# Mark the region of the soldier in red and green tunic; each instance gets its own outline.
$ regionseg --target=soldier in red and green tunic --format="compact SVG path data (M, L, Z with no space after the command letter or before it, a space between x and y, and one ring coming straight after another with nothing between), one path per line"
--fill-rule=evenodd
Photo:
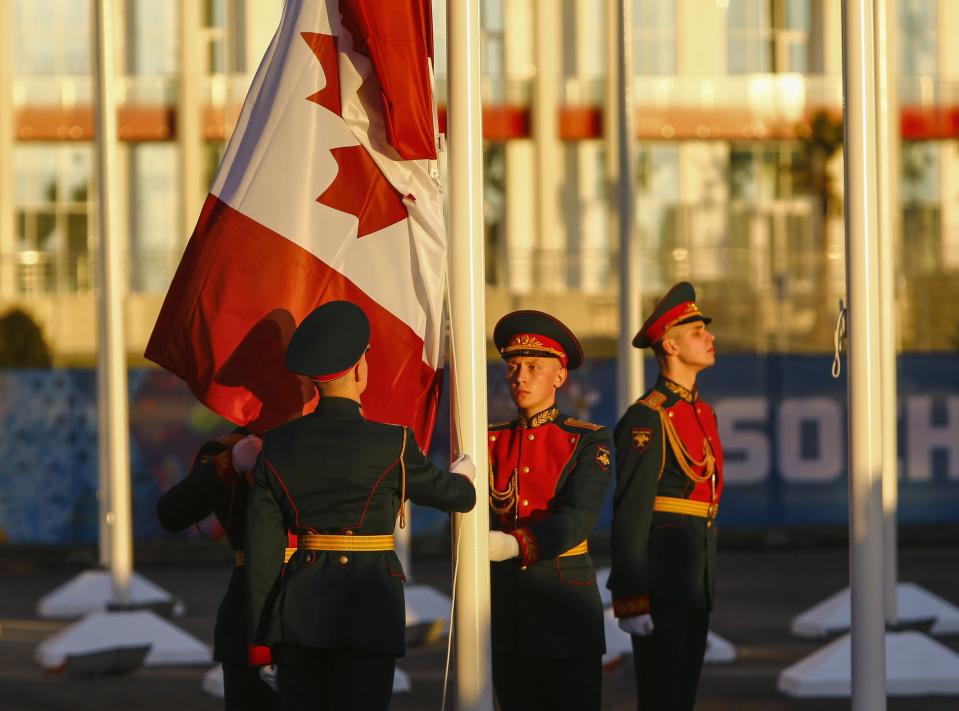
M684 282L673 287L656 308L632 342L635 347L653 349L661 370L656 385L628 409L616 427L616 482L612 531L612 566L609 583L620 628L632 635L639 709L663 711L692 711L706 646L710 612L713 605L716 549L716 516L723 486L722 469L723 455L713 408L700 399L696 384L696 374L715 363L714 337L705 327L711 322L697 308L693 286Z
M494 341L507 365L506 377L518 414L514 420L489 426L491 531L490 536L493 667L494 686L502 711L545 709L599 710L601 695L601 658L605 650L603 611L587 541L599 515L612 474L611 439L606 428L567 416L556 408L556 390L564 384L569 371L582 363L582 350L575 336L561 323L545 313L519 310L502 318L494 330Z

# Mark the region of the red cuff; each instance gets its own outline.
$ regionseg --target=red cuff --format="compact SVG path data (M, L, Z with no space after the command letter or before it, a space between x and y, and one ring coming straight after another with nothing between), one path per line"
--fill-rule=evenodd
M510 532L518 541L520 549L520 555L524 566L533 564L539 561L539 549L535 538L529 530L524 528L519 528Z
M272 655L270 646L260 645L248 645L248 662L250 666L264 666L272 663Z
M628 617L650 613L650 607L648 595L634 596L614 599L613 606L614 615L618 618L623 617Z

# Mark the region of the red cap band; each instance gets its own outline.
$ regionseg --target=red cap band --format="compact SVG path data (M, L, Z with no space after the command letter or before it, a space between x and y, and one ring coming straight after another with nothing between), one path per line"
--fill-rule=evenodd
M703 316L695 302L688 301L680 304L668 310L658 319L646 328L646 339L650 344L654 344L659 341L670 328L682 321L691 317L698 316Z
M568 358L566 353L560 344L556 341L540 334L515 334L501 350L501 354L506 357L513 353L520 353L533 354L559 358L563 367L567 366Z

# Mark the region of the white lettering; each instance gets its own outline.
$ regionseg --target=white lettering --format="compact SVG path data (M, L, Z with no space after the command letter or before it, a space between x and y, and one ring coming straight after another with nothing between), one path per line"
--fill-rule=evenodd
M778 459L779 472L785 481L800 483L822 483L834 480L841 475L844 462L842 416L840 406L835 400L824 397L788 398L782 401L778 415L779 454ZM801 430L805 422L815 423L818 448L814 456L803 456Z
M933 474L933 454L935 450L945 450L947 454L947 476L951 479L959 479L959 397L952 396L946 397L947 420L944 424L934 425L932 416L934 397L930 395L916 395L907 398L906 407L907 451L907 477L914 481L931 481Z
M767 424L768 406L766 398L755 398L729 398L718 401L715 406L721 440L725 456L723 475L725 483L732 485L754 484L764 481L769 475L770 461L769 444L766 432L753 429L740 429L739 425L744 422Z

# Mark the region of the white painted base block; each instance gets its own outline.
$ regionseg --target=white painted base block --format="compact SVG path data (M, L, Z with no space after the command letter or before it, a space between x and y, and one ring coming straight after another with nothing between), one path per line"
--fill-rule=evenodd
M888 696L899 696L959 695L959 654L918 631L886 633L886 687ZM851 692L851 636L846 634L781 672L777 685L779 691L789 696L802 697L849 697Z
M215 698L224 698L224 684L222 666L217 664L204 675L201 685L202 690L209 695ZM398 668L394 669L393 694L409 693L412 689L411 681L409 675Z
M609 567L597 568L597 579L601 600L606 611L604 616L607 652L603 659L604 664L621 654L632 652L629 636L618 627L611 608L613 603L611 592L606 587L610 571ZM711 631L708 634L707 647L704 659L704 663L728 663L736 660L736 647L730 642ZM625 650L617 653L613 651L621 648ZM625 648L622 647L623 643L620 638L625 639Z
M450 616L452 605L451 598L430 586L424 585L410 585L405 588L406 625L411 626L431 623L439 620L443 621L442 633L448 633Z
M104 611L112 596L112 588L110 572L102 570L91 570L81 573L39 599L36 608L37 617L49 619L67 619L79 617L92 612ZM174 598L170 593L135 572L131 575L130 588L130 601L134 604L160 604L172 602ZM177 601L173 610L174 616L181 616L185 610L183 604Z
M77 655L123 647L150 645L150 650L143 663L147 666L188 665L207 664L211 663L211 649L155 613L148 611L131 612L93 612L61 630L38 645L35 652L35 661L44 669L54 669L64 664L68 656Z
M929 620L935 620L930 632L935 635L959 634L959 608L913 583L900 582L897 586L897 608L899 621L905 625ZM815 606L795 617L791 624L791 632L798 637L819 638L848 630L850 625L850 605L849 588L847 587Z

